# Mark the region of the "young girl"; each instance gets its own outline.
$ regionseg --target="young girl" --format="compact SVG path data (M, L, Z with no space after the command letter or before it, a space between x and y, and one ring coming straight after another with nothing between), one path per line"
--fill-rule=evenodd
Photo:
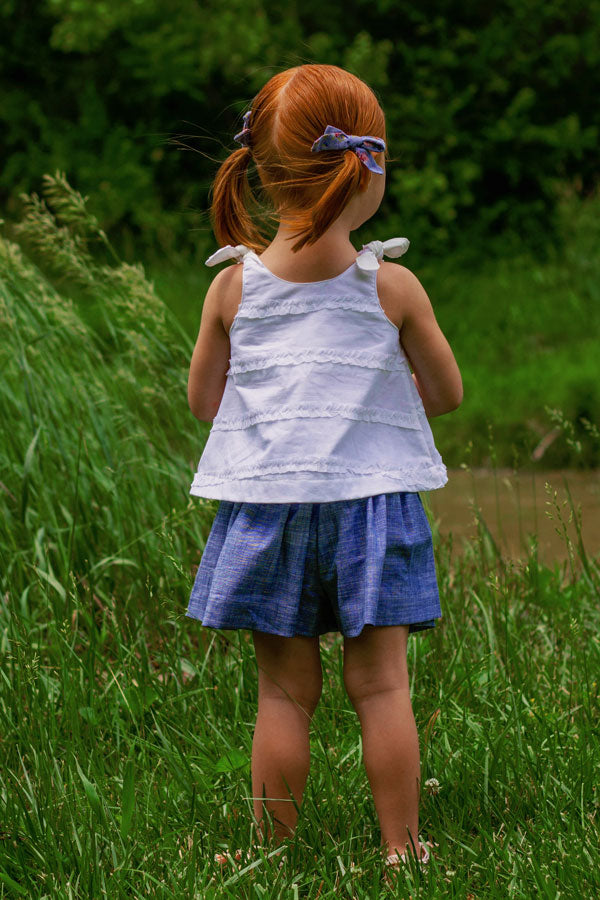
M348 236L376 213L385 192L385 116L372 90L355 76L333 65L302 65L274 75L253 100L235 140L241 145L221 165L214 183L211 213L219 249L205 263L210 266L225 260L236 261L218 273L207 292L189 374L188 401L196 418L213 423L189 493L221 500L195 580L186 614L212 629L251 629L259 672L257 717L252 750L253 807L261 838L268 839L271 820L277 842L293 834L309 768L309 725L323 689L318 636L335 630L343 634L343 681L361 725L365 766L377 811L386 863L398 866L409 852L425 863L430 854L417 835L420 773L419 743L410 700L407 666L407 636L432 628L441 614L430 527L418 492L444 487L447 470L433 440L428 418L456 410L463 398L460 372L421 283L408 269L381 257L399 257L409 247L406 238L370 242L358 254ZM253 197L246 174L253 163L279 227L269 244L251 215Z

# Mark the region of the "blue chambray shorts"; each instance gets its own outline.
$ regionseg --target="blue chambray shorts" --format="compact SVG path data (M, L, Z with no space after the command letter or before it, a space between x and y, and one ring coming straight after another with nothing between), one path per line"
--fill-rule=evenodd
M367 623L376 626L409 624L409 634L434 627L441 613L430 526L418 492L395 492L355 499L318 503L257 503L220 501L218 508L194 582L186 615L201 620L203 626L218 629L249 629L287 636L314 636L337 630L347 637L356 637Z

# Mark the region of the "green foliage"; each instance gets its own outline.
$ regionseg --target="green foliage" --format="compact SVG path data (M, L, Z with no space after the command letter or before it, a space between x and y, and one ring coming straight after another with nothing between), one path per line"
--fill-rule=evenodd
M546 468L595 468L600 466L600 440L584 422L600 423L600 384L596 335L600 332L600 260L595 249L600 235L600 196L582 202L574 196L564 195L559 205L557 238L548 244L544 264L524 250L475 264L459 260L415 269L432 298L437 317L452 347L463 376L464 402L456 412L431 421L435 436L451 465L458 465L467 439L475 440L473 464L490 464L484 438L489 423L493 423L500 464L508 467L516 450L519 463L542 460ZM562 426L548 411L557 408L562 415Z
M0 26L11 38L0 47L1 127L4 163L0 178L0 197L10 217L16 214L18 193L35 188L43 171L68 168L70 181L93 196L94 212L115 243L132 258L151 253L189 256L200 242L200 254L213 243L206 212L211 182L218 164L233 147L232 137L253 95L275 71L306 62L331 62L349 69L373 85L386 111L390 154L389 186L379 225L381 233L407 233L423 259L468 244L484 249L488 237L502 232L514 246L524 241L543 256L554 225L558 183L569 182L585 197L597 181L600 73L600 0L504 1L497 5L433 4L363 0L345 7L315 0L286 6L285 17L273 0L235 0L231 3L154 0L45 0L32 14L27 4L4 3L0 7ZM194 133L180 134L190 122ZM174 150L194 149L192 156Z

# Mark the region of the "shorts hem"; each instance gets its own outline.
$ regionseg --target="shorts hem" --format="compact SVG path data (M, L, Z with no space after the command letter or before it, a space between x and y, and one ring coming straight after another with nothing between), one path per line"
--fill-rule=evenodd
M283 632L257 624L248 623L232 624L224 622L220 624L212 622L202 622L202 616L186 611L185 616L198 620L203 627L219 630L240 630L259 631L284 637L292 637L296 636L313 637L331 633L339 633L346 637L352 638L358 636L367 624L376 627L381 627L405 625L409 625L409 635L431 630L436 627L436 619L441 619L441 616L416 622L400 622L396 621L374 622L364 621L354 633L344 633L338 626L327 626L314 633L308 633L296 630Z

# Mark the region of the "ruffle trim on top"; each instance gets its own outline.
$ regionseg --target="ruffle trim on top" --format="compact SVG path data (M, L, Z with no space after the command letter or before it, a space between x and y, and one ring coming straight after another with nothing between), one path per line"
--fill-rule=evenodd
M299 314L326 309L340 308L351 309L363 312L378 311L377 307L374 302L363 297L357 297L326 295L319 296L306 296L287 300L245 301L240 304L235 318L247 318L252 319L278 315Z
M355 477L374 475L403 481L444 479L448 478L445 464L420 464L391 469L382 468L378 466L363 467L358 469L342 465L335 460L318 457L306 457L295 459L272 460L268 462L215 471L198 471L194 477L193 486L216 484L226 481L233 482L243 479L276 473L317 472L323 472L337 475Z
M326 362L332 362L391 371L404 369L407 364L399 349L397 353L385 355L358 350L341 352L334 348L308 348L291 351L275 351L270 353L256 354L244 354L243 359L230 361L230 367L225 374L235 374L260 369L264 369L278 365L293 365L309 362L321 363Z
M381 423L403 428L421 430L421 424L418 414L386 409L381 407L373 408L362 405L310 403L306 402L295 406L273 407L265 409L241 417L215 418L212 425L212 431L223 431L243 429L262 422L275 421L282 419L305 418L339 417L361 421Z

